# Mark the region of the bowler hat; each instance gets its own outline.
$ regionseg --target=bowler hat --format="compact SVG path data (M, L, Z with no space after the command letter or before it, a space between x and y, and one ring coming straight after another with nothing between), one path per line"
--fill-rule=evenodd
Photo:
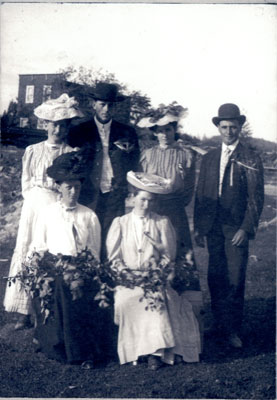
M86 157L83 156L82 151L71 151L73 152L66 153L59 156L55 159L50 167L48 167L46 171L48 176L58 182L68 181L73 180L83 180L86 175L86 168L87 162Z
M220 106L218 112L218 116L213 118L212 117L212 121L217 127L221 120L236 120L242 125L244 124L246 120L245 116L240 114L240 110L238 106L234 104L230 103L227 103Z
M87 91L88 96L89 96L95 99L95 100L99 100L109 102L117 102L125 100L126 97L120 94L118 94L118 89L117 85L103 82L100 82L96 84L95 88L89 88Z

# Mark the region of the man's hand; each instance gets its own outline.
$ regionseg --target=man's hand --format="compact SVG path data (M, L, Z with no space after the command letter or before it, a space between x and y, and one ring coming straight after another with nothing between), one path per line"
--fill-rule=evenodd
M247 239L247 234L243 229L239 229L235 234L232 240L232 245L237 246L239 246L243 244Z
M205 240L204 236L200 235L197 231L194 236L195 241L197 246L202 247L200 248L204 248L205 246Z

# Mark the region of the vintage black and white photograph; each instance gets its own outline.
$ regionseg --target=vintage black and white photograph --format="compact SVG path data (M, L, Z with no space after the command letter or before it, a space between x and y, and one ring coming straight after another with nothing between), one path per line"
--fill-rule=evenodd
M1 75L0 104L1 127L0 202L0 398L183 399L275 399L276 299L276 268L277 98L276 94L277 50L276 5L263 3L154 3L105 2L3 2L0 7Z

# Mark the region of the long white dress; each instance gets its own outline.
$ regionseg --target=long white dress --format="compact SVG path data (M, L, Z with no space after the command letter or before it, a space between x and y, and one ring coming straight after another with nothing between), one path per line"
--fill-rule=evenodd
M118 344L118 356L121 364L138 360L139 356L152 354L161 356L163 361L170 364L174 364L174 354L182 355L184 362L199 362L200 344L200 338L198 324L193 312L191 304L183 296L179 296L169 285L165 293L165 302L167 306L162 312L145 310L146 301L139 301L143 293L142 288L129 289L122 286L117 286L115 294L115 323L119 325ZM143 232L147 231L152 238L163 245L164 252L174 261L176 253L176 237L175 232L168 218L152 212L143 220L132 212L114 220L110 228L107 238L107 253L110 261L120 259L131 269L140 269L143 263L153 256L158 260L159 256L157 251Z
M34 238L34 232L39 212L46 206L57 201L58 195L57 187L53 179L49 178L46 173L46 169L53 163L53 160L62 154L73 151L73 148L65 144L50 145L45 141L42 142L28 146L25 151L22 161L22 177L21 181L22 187L22 194L24 198L18 230L16 245L10 265L9 276L14 276L19 272L25 259L31 243ZM6 311L11 312L18 312L26 315L30 313L31 309L31 303L26 293L18 283L7 286L4 299L4 306Z

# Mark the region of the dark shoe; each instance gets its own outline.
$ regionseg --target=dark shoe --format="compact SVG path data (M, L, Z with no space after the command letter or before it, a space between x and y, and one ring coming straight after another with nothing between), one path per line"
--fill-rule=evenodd
M18 319L17 323L15 325L14 330L18 330L27 329L32 327L30 316L31 315L25 315L21 314Z
M148 355L148 369L155 371L161 367L162 367L163 363L160 358L160 357L150 355L149 357Z
M228 342L231 347L236 348L238 349L243 347L242 341L241 340L238 336L237 334L233 333L234 334L230 334L228 338Z
M178 365L183 363L183 357L179 355L175 355L174 358L174 365Z
M94 362L91 360L87 360L85 361L81 364L81 368L86 370L90 369L94 369Z

